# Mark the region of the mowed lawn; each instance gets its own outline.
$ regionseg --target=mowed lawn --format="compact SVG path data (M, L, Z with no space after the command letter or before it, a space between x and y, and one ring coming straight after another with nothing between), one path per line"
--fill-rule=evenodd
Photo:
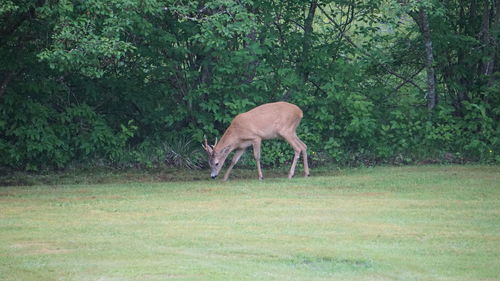
M209 181L88 185L69 185L14 187L0 187L0 280L309 280L500 280L500 166L411 166L355 169L333 173L329 176L287 179Z

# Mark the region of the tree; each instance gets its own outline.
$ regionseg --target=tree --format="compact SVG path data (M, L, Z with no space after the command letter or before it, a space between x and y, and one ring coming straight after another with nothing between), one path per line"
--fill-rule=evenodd
M286 1L264 0L219 0L179 1L175 0L59 1L6 1L0 5L0 165L17 169L62 168L73 163L87 163L94 161L108 165L161 165L170 145L184 140L201 141L205 134L209 137L219 136L235 115L263 103L286 99L300 106L305 114L297 133L318 156L344 164L401 161L396 159L418 159L448 153L485 161L494 161L500 141L498 137L499 104L498 75L500 6L498 0L478 1L392 0L388 1L364 0L298 0ZM290 159L286 143L272 142L263 146L263 165L282 164Z

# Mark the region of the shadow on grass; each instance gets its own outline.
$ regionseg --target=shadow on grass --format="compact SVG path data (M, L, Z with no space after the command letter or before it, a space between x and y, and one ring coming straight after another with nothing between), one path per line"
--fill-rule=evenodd
M369 260L355 259L351 259L332 257L317 257L297 256L287 261L287 263L295 267L302 268L313 271L320 272L328 273L341 272L356 271L367 270L373 268L373 262Z
M120 183L143 182L170 182L193 181L210 180L210 173L209 169L197 170L170 168L146 169L123 169L101 168L96 168L92 169L74 169L65 171L49 172L37 172L39 173L17 171L13 172L0 171L0 186L20 186L43 185L78 184L97 184ZM257 173L256 169L246 167L233 169L229 180L253 179L257 179ZM265 179L272 178L287 178L288 167L280 167L278 168L267 168L263 170ZM314 176L322 175L332 175L339 171L339 168L327 167L323 167L311 171ZM297 168L295 177L302 177L302 170ZM221 177L216 181L222 181Z

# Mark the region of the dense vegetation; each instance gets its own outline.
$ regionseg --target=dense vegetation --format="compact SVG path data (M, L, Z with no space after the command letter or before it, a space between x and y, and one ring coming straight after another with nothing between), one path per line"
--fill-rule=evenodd
M0 5L0 166L27 170L63 168L76 163L96 163L121 166L135 165L156 166L165 163L197 167L202 156L199 143L206 134L211 140L220 135L235 115L262 103L284 100L300 105L305 114L298 133L308 145L313 162L329 161L341 164L404 163L424 160L457 162L462 161L498 162L500 158L499 118L500 114L500 18L499 0L324 0L296 0L286 1L264 0L107 0L3 0ZM285 142L269 142L264 145L263 162L267 165L279 164L291 160L292 152Z

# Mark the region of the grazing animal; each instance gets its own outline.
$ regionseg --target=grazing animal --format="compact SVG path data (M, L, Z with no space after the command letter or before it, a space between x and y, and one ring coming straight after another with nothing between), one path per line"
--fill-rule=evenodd
M262 140L280 138L286 140L292 147L295 153L288 177L289 178L293 177L298 159L302 153L305 176L309 176L309 170L307 156L307 146L296 136L296 130L303 116L302 110L296 105L285 102L276 102L261 105L247 112L237 115L233 120L218 143L216 139L214 146L208 145L206 137L203 147L208 154L208 160L211 171L211 176L214 180L218 175L226 159L231 152L235 150L233 158L224 176L223 180L227 180L232 169L245 151L247 147L252 146L257 166L258 175L259 179L263 179L263 176L260 163L261 145Z

